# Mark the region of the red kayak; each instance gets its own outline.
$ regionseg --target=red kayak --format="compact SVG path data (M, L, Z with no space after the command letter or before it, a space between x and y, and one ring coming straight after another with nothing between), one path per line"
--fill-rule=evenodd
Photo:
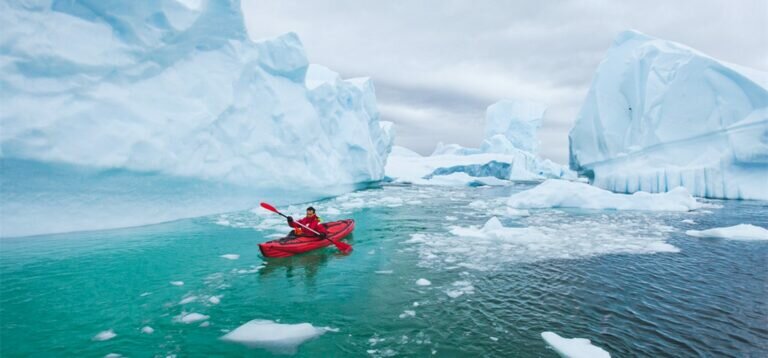
M329 239L335 241L340 240L350 234L353 230L355 225L354 220L350 219L321 224L328 230L328 239L321 239L316 236L296 236L292 233L283 238L259 244L259 248L265 257L287 257L328 246L333 244Z

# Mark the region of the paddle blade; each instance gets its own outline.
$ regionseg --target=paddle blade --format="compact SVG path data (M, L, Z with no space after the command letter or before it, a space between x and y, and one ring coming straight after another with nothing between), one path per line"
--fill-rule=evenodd
M340 241L332 241L339 251L343 253L344 254L349 254L352 250L352 249L351 245L345 243Z
M263 208L270 211L277 213L278 211L276 208L269 204L261 201L260 206Z

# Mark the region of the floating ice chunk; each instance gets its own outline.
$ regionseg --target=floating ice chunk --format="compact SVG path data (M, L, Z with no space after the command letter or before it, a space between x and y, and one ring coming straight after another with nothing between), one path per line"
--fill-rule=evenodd
M452 216L445 216L445 220L448 221L457 221L458 219L458 217Z
M182 281L171 281L170 284L176 286L183 286L184 284L184 282Z
M693 220L689 219L685 219L680 222L687 224L694 225L697 223Z
M421 278L416 281L416 285L421 286L427 286L431 285L431 282L429 280L422 278Z
M610 354L602 348L592 345L589 339L579 338L571 338L573 339L564 338L552 332L543 332L541 335L545 342L557 352L561 356L565 358L610 358Z
M98 334L93 337L93 340L98 341L104 341L109 340L117 336L117 334L111 329L110 329L98 333Z
M210 318L209 316L198 313L183 313L180 315L175 317L175 321L183 323L188 324L209 319Z
M140 297L145 297L152 294L151 292L142 292L144 293L140 294Z
M230 260L235 260L239 259L240 255L236 254L226 254L219 256L221 257Z
M341 213L342 212L338 209L334 208L326 208L323 212L324 214L329 215L340 215Z
M145 334L152 334L154 333L154 329L152 327L148 326L144 326L143 328L142 326L141 332Z
M398 316L402 319L405 318L410 317L414 317L416 314L417 313L413 310L404 310L404 312Z
M118 358L122 357L122 355L117 353L110 353L106 355L105 354L104 358Z
M393 272L393 270L378 270L380 271L375 271L376 274L392 274Z
M706 230L687 230L686 234L693 237L710 238L721 238L725 239L750 241L755 240L768 240L768 230L762 227L756 226L749 224L740 224L735 226L715 228Z
M420 305L419 302L413 302L412 306L414 307L418 307Z
M497 337L490 336L489 338L493 341L495 342L499 340Z
M275 353L292 354L296 352L298 346L306 341L317 337L323 334L328 330L324 328L318 328L308 323L292 324L282 324L269 320L252 320L242 325L221 338L223 340L242 344L254 348L261 348L266 349Z
M447 295L452 298L456 298L465 294L474 294L474 287L471 282L467 281L457 281L452 284L452 288L448 289L446 292Z
M220 303L220 300L221 296L211 296L208 300L210 303L216 305Z
M632 210L661 211L688 211L705 207L691 196L685 188L679 187L665 193L653 194L642 192L637 192L631 195L625 194L618 194L583 183L554 179L550 179L531 189L514 194L509 198L507 205L514 208L559 208L563 207L593 209Z
M206 321L204 322L203 322L198 326L201 327L206 327L210 326L210 322Z
M182 299L179 303L181 305L187 304L196 301L198 298L198 296L190 296Z

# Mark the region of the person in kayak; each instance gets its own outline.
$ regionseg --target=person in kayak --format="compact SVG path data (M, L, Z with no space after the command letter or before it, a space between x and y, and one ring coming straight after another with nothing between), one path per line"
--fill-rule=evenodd
M298 225L294 220L292 216L288 216L287 220L290 227L294 228L295 236L316 236L313 232L303 229L299 224L301 224L319 233L320 234L319 238L325 239L327 236L327 229L319 222L321 222L320 218L316 214L316 210L311 206L306 209L306 216L298 221Z

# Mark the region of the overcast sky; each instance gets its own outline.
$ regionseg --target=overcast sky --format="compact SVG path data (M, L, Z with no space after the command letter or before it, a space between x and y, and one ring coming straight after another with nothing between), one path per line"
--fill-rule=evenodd
M732 1L448 1L340 1L336 0L302 1L244 0L243 7L249 32L253 39L269 38L290 31L299 33L311 62L325 65L347 77L369 76L373 78L382 119L393 121L397 132L396 143L426 154L431 153L438 141L476 147L481 143L485 108L500 99L534 100L549 105L540 134L540 155L567 164L568 148L567 134L586 94L594 71L617 33L626 29L635 29L653 36L683 43L719 59L763 70L768 68L768 0Z

